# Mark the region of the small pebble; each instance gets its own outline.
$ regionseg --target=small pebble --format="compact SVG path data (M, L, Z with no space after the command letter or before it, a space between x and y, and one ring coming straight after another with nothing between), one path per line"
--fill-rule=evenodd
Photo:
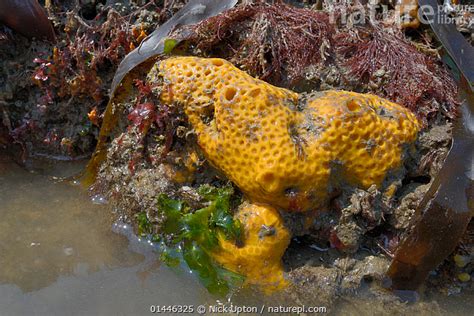
M91 199L93 204L101 205L102 204L107 204L107 201L105 197L101 195L94 195Z
M468 263L469 262L468 257L459 255L458 254L454 256L454 260L457 266L461 268L465 267Z
M73 255L74 251L73 248L69 247L67 247L63 249L63 251L66 256L70 256Z
M378 69L374 74L374 76L379 77L380 77L384 76L386 72L385 71L382 67L381 69Z
M461 273L457 275L458 279L462 282L466 282L470 281L471 278L469 274L467 273Z

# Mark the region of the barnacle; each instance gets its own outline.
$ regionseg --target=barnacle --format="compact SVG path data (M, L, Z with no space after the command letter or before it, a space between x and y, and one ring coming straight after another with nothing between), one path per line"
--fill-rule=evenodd
M287 283L283 276L283 271L281 262L281 258L290 242L290 234L284 225L281 217L277 210L270 206L252 204L245 202L240 207L234 217L238 219L243 225L243 236L242 241L243 245L237 245L235 241L231 241L226 239L224 234L220 234L218 238L220 247L213 252L212 256L216 261L232 271L245 276L247 284L255 284L263 286L265 290L270 291L284 287Z
M198 143L207 159L231 180L253 201L266 203L291 211L304 211L321 207L329 198L331 191L345 184L366 188L374 184L381 186L388 173L397 170L401 165L405 147L415 141L420 124L409 110L376 96L342 91L333 91L303 96L289 90L276 87L248 75L225 60L213 58L209 59L190 57L174 57L157 63L149 74L149 81L162 81L164 85L160 97L162 102L168 104L174 103L182 106L197 135Z

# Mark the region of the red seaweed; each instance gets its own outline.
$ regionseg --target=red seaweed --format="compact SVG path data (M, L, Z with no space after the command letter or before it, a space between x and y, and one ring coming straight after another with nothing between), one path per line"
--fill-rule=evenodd
M406 39L402 33L394 27L373 21L351 27L345 24L335 24L327 12L297 8L279 1L273 4L260 1L256 3L237 7L222 14L205 20L191 30L182 29L175 32L177 37L182 33L190 34L186 39L197 55L224 57L252 75L275 85L299 89L298 84L303 83L308 69L334 69L341 81L337 88L373 93L403 105L414 111L425 124L439 113L452 120L455 116L458 103L456 97L458 89L454 81L444 65L433 57L425 55ZM371 85L383 71L384 81L375 86Z
M54 95L61 98L78 97L92 98L95 102L100 102L106 98L102 79L99 75L99 70L109 63L117 64L124 55L130 50L130 46L134 43L134 37L125 18L120 16L116 11L110 9L105 20L94 22L89 25L83 21L69 23L78 25L77 29L65 26L69 33L65 44L54 48L52 54L48 59L36 58L35 62L39 64L34 74L37 84L43 87L46 94ZM82 19L77 16L70 19Z
M376 93L393 101L401 104L414 111L424 123L442 110L446 116L452 119L455 115L458 103L456 99L458 90L454 81L444 67L432 57L419 52L413 45L406 41L398 31L383 29L376 25L358 27L352 32L343 31L336 35L334 41L337 50L343 57L343 64L349 68L349 79L364 85L375 78L378 72L382 71L388 75L389 79L375 89Z
M208 19L199 24L194 31L196 38L191 40L197 42L197 48L207 52L217 46L221 45L223 50L230 52L232 61L251 74L272 82L293 81L300 79L305 67L321 62L324 57L322 50L325 46L329 46L330 35L333 31L333 27L329 22L329 16L325 13L306 9L302 9L279 2L271 4L260 1L255 4L237 7L222 14Z

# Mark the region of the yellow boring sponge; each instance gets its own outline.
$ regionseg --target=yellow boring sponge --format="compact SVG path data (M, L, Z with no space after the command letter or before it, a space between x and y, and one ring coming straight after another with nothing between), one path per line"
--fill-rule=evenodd
M283 272L281 259L286 249L290 242L290 235L287 229L284 227L283 220L277 210L269 206L252 204L244 202L239 209L234 217L240 220L243 225L243 245L237 245L233 242L225 239L225 236L221 235L219 237L220 248L212 254L213 258L227 269L242 275L246 276L246 283L262 286L264 290L271 291L280 289L286 286L287 282L283 277Z
M149 73L149 81L163 81L161 102L178 104L182 106L197 135L199 145L208 160L240 188L252 201L263 202L291 211L304 211L322 206L328 200L330 193L345 182L365 189L374 184L380 186L388 172L400 168L405 145L415 142L420 125L415 117L409 110L376 96L342 91L329 91L315 95L301 96L294 92L273 86L250 76L225 60L213 58L173 57L157 63Z
M331 176L336 182L340 181L364 188L369 188L372 184L380 185L390 170L395 170L401 165L404 151L404 145L412 143L416 140L417 134L421 125L412 112L401 106L374 95L342 91L329 91L324 93L319 97L309 100L307 104L305 121L298 131L307 144L308 152L307 160L313 160L312 155L317 156L323 147L328 151L332 153L330 161L329 171ZM313 128L306 129L303 127L313 125L320 129L321 133L315 133Z

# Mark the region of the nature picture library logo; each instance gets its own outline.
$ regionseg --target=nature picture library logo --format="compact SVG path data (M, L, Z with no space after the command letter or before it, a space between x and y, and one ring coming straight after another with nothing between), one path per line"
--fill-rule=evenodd
M398 0L394 8L386 4L382 4L380 0L369 0L366 5L356 4L352 6L340 5L338 1L333 2L329 9L331 22L346 25L363 25L367 23L382 22L392 24L394 23L402 27L418 26L420 24L429 24L433 22L440 24L474 25L474 4L456 4L451 0L444 0L443 4L433 6L429 4L423 5L418 5L418 1L404 0Z
M468 25L470 26L474 24L474 4L467 5L453 4L451 0L445 0L443 5L438 5L436 9L429 5L422 5L418 10L418 18L420 22L425 24L430 23L433 21L439 24L447 24Z

